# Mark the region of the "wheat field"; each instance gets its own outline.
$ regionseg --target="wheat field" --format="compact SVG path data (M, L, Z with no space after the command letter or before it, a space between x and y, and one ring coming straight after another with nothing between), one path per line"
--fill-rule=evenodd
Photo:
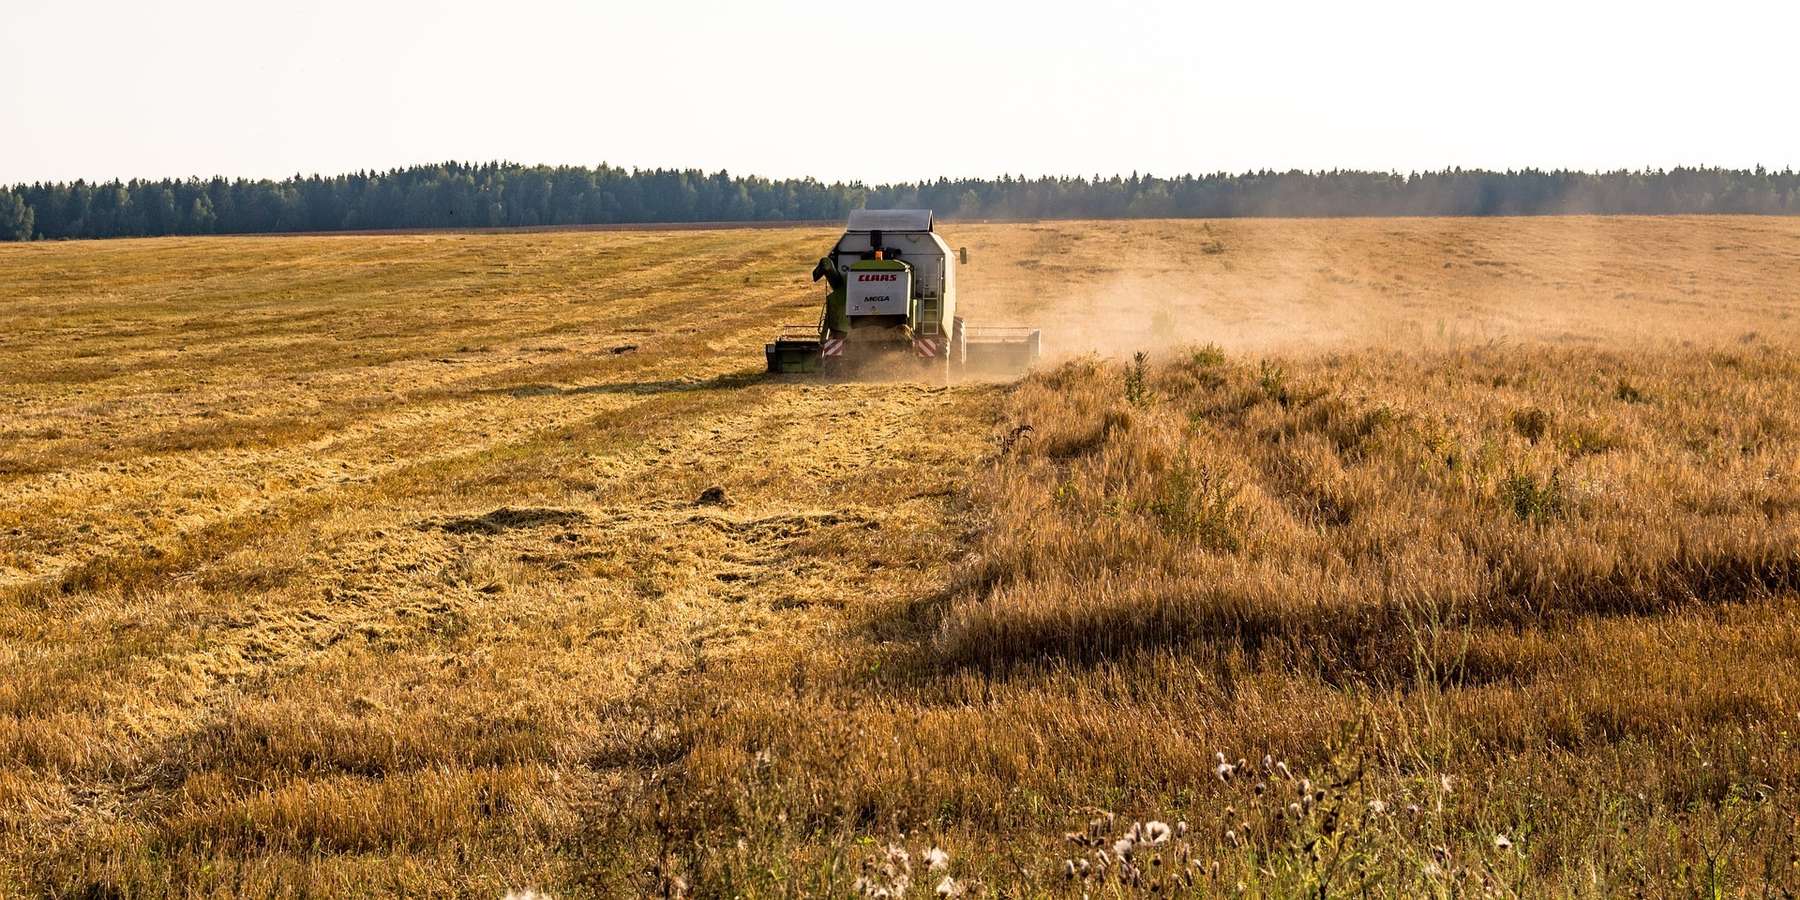
M820 294L804 274L836 234L820 228L172 239L0 245L0 889L18 896L504 896L934 896L1792 893L1800 883L1800 222L1778 218L1579 218L946 224L946 238L972 255L958 282L972 321L1041 323L1051 358L1019 383L832 382L761 375L761 344L777 325L814 318Z

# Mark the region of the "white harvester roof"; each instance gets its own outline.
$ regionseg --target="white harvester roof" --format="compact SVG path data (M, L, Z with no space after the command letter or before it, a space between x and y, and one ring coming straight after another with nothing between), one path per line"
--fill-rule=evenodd
M876 230L887 232L929 232L933 230L933 215L931 210L890 209L886 210L857 209L850 211L846 232L868 232Z

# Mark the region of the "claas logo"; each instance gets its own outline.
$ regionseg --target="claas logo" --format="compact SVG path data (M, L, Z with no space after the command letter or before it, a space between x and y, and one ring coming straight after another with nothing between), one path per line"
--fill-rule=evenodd
M865 273L859 275L858 282L892 282L898 280L898 274L888 273L873 274Z

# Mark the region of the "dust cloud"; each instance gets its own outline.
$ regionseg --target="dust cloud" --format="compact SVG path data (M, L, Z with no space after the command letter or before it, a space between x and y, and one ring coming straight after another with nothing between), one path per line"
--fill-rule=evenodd
M1754 221L1725 238L1716 223L1701 227L1683 219L1564 217L1508 219L1264 220L1067 223L965 226L951 240L966 239L973 259L959 277L959 311L973 324L1027 324L1041 327L1046 361L1091 353L1116 357L1213 343L1228 352L1309 354L1377 347L1403 349L1530 343L1621 347L1676 343L1728 343L1791 328L1799 303L1792 288L1770 291L1772 270L1800 275L1790 227Z

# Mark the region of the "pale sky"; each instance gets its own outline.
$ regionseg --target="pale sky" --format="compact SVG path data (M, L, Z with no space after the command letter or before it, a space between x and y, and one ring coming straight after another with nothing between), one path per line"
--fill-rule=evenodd
M453 159L685 168L879 182L937 177L1313 168L1566 167L1588 169L1680 165L1800 167L1800 3L1539 2L1105 3L906 0L866 3L513 0L509 2L152 2L0 0L0 184L49 179L331 173Z

